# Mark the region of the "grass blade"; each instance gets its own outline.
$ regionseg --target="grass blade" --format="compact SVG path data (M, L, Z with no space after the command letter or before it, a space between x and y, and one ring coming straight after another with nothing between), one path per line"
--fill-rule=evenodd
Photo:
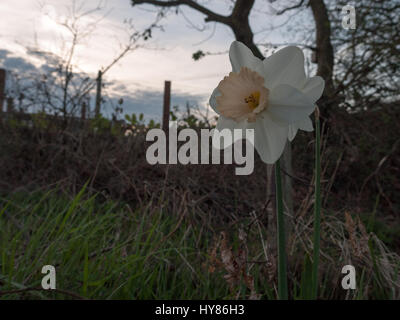
M278 243L278 295L280 300L287 300L288 298L287 271L286 256L286 250L285 227L283 209L283 203L282 186L280 170L280 164L279 159L275 164L276 191L277 221L277 231L278 235L277 239Z

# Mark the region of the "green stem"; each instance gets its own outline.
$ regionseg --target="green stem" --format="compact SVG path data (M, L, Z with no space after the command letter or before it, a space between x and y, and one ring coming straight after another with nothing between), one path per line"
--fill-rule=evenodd
M321 170L320 159L320 128L319 113L317 109L315 118L316 132L315 157L315 194L314 217L314 233L313 242L314 244L313 261L312 286L313 290L313 298L317 300L318 294L318 270L319 262L320 240L320 231L321 209L321 204L320 181Z
M283 211L283 203L282 186L280 170L280 163L278 159L275 165L276 194L277 223L277 227L278 257L278 295L280 300L288 300L287 271L286 260L285 225L285 221Z

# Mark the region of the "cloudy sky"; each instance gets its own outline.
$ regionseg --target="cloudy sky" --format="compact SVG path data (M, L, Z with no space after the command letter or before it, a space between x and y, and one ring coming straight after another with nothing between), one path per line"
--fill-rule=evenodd
M159 119L161 114L162 92L165 80L172 80L172 104L184 105L186 101L205 107L210 93L218 83L231 69L227 54L210 55L198 61L192 60L192 54L199 49L210 52L226 52L234 38L231 30L220 24L203 24L204 16L188 8L183 8L181 13L176 15L173 11L161 22L164 31L155 29L151 40L125 57L107 73L106 78L108 84L107 93L112 97L124 97L124 111L128 113L145 113L147 117ZM2 18L0 22L0 66L23 74L35 67L40 67L44 61L28 53L28 48L37 48L44 51L63 55L70 44L70 37L68 31L58 23L69 17L73 0L1 0L0 7ZM155 20L156 12L154 7L146 5L132 7L129 0L85 0L83 8L79 8L83 1L75 0L79 13L100 6L102 9L84 17L81 21L84 30L88 24L103 17L91 34L78 45L73 61L80 71L95 77L97 70L108 65L120 51L120 45L126 43L128 38L126 19L130 19L137 30L143 30ZM278 7L266 0L258 0L252 12L251 23L257 43L285 43L299 41L296 37L297 32L288 32L296 19L304 19L301 14L294 17L274 15L274 8ZM202 2L208 7L222 14L227 14L229 1L225 0L211 1ZM272 30L273 27L284 23L289 17L291 22L283 28ZM195 30L205 27L204 31ZM309 14L304 11L303 16Z

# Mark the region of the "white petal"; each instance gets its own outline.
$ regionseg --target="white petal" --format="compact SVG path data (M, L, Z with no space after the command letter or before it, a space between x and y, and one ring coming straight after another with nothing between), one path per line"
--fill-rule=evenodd
M245 129L254 129L255 133L255 147L261 158L265 163L272 164L278 160L284 149L288 135L288 126L281 126L271 119L266 112L262 112L257 118L256 122L252 123L245 121L238 123L233 120L220 116L218 122L216 129L221 131L223 129L228 129L232 131L235 129L243 129L243 137L244 139ZM224 143L224 148L231 144L230 143L226 144Z
M232 119L224 117L225 116L221 116L218 118L218 122L216 128L217 130L221 130L226 128L232 130L238 127L238 123ZM242 121L240 124L242 125Z
M218 114L220 113L218 112L216 106L217 108L217 104L216 97L220 95L221 95L218 89L219 88L215 88L213 91L209 100L209 103L212 109Z
M227 129L231 131L231 137L235 137L234 134L233 130L236 129L241 129L242 131L242 137L240 138L245 138L245 129L249 128L248 127L248 124L246 120L239 122L234 121L233 119L227 118L221 115L218 120L216 128L216 130L222 131L223 129ZM232 144L232 140L228 141L223 140L223 144L222 147L225 148ZM218 145L214 145L214 147L218 149ZM233 142L235 142L239 139L235 139L235 141Z
M264 69L265 86L270 89L271 89L280 84L288 84L298 89L303 87L306 80L306 77L304 67L304 56L303 52L300 48L293 46L289 46L280 50L263 61Z
M291 124L293 125L289 125L288 133L288 137L289 141L292 141L295 137L299 128L298 127L296 124Z
M300 129L304 131L311 132L314 130L312 121L311 120L309 117L307 117L303 119L302 120L295 123L298 127Z
M322 94L324 89L325 83L322 77L316 76L307 80L303 88L301 89L303 93L305 93L314 103L320 98Z
M262 61L258 58L254 56L250 49L242 43L235 40L230 46L229 55L232 67L233 72L239 72L242 67L247 67L254 71L258 72L258 73L262 74L263 69L263 65Z
M310 132L313 131L313 125L311 120L308 116L300 121L294 123L290 125L289 124L288 134L288 138L291 142L294 139L299 129Z
M299 90L289 85L284 84L280 84L271 91L269 101L269 105L267 110L275 120L288 124L294 123L303 119L309 115L314 111L315 107L314 103L304 94Z
M259 115L256 121L253 125L255 130L255 147L259 154L261 158L265 163L272 164L276 162L281 156L285 146L288 135L288 126L281 126L271 119L266 112Z

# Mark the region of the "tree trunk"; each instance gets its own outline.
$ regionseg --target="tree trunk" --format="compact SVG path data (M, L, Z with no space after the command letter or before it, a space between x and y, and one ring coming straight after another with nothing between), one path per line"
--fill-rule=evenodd
M311 8L315 22L316 30L316 55L318 66L317 71L317 75L321 76L325 81L325 89L323 95L323 100L331 98L334 93L334 87L332 78L333 74L334 60L333 48L331 42L331 27L327 9L323 0L310 0L309 4Z

